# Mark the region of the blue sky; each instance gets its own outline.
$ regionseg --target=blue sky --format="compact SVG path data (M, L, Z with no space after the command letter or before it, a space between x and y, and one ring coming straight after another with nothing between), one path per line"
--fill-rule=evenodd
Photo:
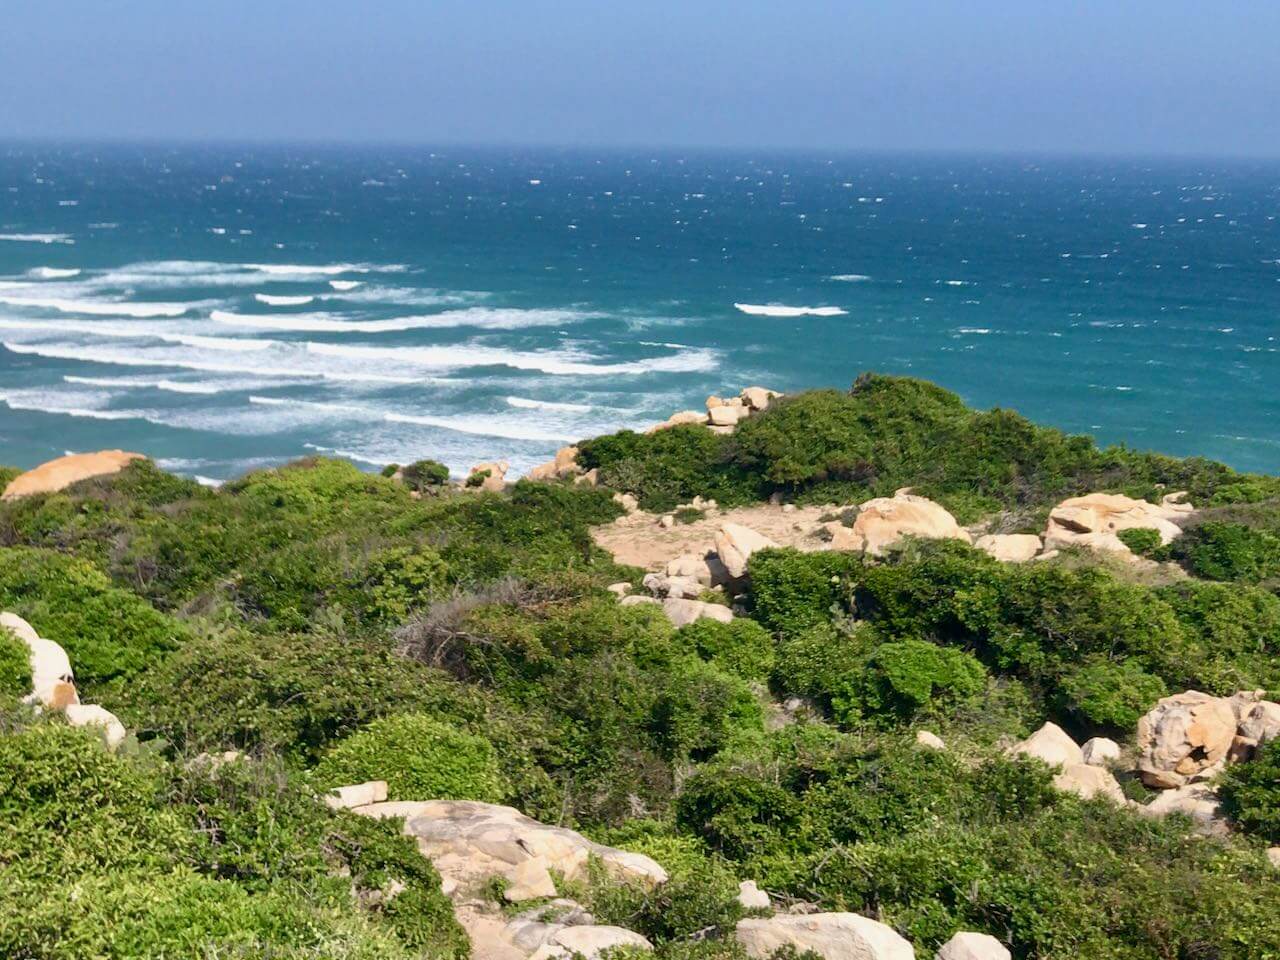
M576 0L345 0L5 0L0 28L0 137L224 139L787 147L807 149L923 149L1280 155L1280 2L966 0L736 0L646 0L640 3Z

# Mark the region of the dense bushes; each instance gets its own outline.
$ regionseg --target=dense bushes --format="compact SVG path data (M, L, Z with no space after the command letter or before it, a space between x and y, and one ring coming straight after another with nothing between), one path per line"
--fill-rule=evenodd
M5 628L0 627L0 700L25 696L31 689L31 675L29 653L27 646Z
M1191 525L1183 536L1174 541L1168 550L1169 555L1183 564L1194 576L1217 581L1236 581L1254 584L1280 580L1280 534L1263 529L1256 529L1242 523L1207 521Z
M1221 777L1219 788L1223 811L1245 829L1271 844L1280 844L1280 739L1274 739L1260 747L1255 758L1248 762L1229 766Z
M399 800L461 799L494 802L503 799L507 791L502 783L493 746L488 740L423 714L402 713L376 720L332 749L313 770L313 780L323 790L378 779L387 781L390 798Z

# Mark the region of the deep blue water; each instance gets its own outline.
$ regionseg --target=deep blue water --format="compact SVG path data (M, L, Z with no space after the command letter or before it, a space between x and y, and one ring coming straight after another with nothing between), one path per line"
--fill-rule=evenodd
M525 468L568 440L623 426L643 426L716 393L756 383L783 390L848 383L868 368L935 379L975 405L1012 407L1040 422L1141 448L1210 456L1246 469L1280 472L1280 165L1231 161L556 152L550 151L41 145L0 148L0 462L28 466L70 450L122 447L142 451L181 472L214 479L317 451L338 451L367 466L433 455L457 469L500 455Z

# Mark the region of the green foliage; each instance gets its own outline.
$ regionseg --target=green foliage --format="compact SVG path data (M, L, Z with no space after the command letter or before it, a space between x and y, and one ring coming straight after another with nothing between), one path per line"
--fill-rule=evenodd
M469 474L465 482L465 487L474 489L481 487L486 479L492 475L492 469L484 468L486 469L477 470Z
M8 486L9 483L23 472L20 468L4 466L0 466L0 492L3 492L4 488Z
M708 618L702 618L679 629L675 642L686 645L704 659L739 677L749 680L763 681L768 678L774 664L774 645L772 637L758 624L746 618L736 618L728 624Z
M826 551L807 553L791 550L772 549L755 552L750 559L751 594L754 617L768 629L783 636L795 636L818 624L830 619L832 608L846 597L842 579L863 566L861 558L851 554Z
M1280 579L1280 535L1272 531L1255 529L1241 523L1209 521L1194 525L1171 545L1170 552L1173 558L1179 561L1195 576L1211 580L1244 582L1256 584Z
M1229 766L1219 778L1218 789L1223 811L1243 829L1271 844L1280 844L1280 739L1273 739L1259 748L1256 756L1250 761Z
M1136 528L1121 529L1117 534L1118 538L1135 554L1145 557L1153 557L1162 547L1160 533L1152 528Z
M79 682L92 684L117 679L127 679L159 662L188 636L186 628L179 622L156 611L150 604L133 594L113 587L107 577L87 562L48 551L19 548L0 548L0 607L17 613L29 621L41 636L59 643L67 652Z
M986 672L981 663L968 653L919 640L905 640L879 645L870 655L860 685L859 698L862 712L873 715L887 714L906 719L930 706L971 701L986 687Z
M30 692L32 679L28 646L6 629L0 626L0 698L20 698Z
M449 471L446 465L434 460L426 459L417 461L402 468L402 475L403 481L410 489L420 492L426 492L431 489L441 487L449 481Z
M323 757L311 775L319 788L326 789L378 779L387 781L390 798L401 800L461 799L494 802L504 799L508 788L503 784L492 742L425 714L406 713L380 718L337 745Z
M705 518L706 514L705 510L693 507L682 507L674 512L673 516L676 522L680 524L689 524L697 522Z
M1131 730L1140 718L1161 698L1167 695L1167 687L1160 678L1145 672L1133 661L1116 662L1100 657L1096 657L1065 673L1062 682L1062 689L1070 707L1092 723L1119 730Z

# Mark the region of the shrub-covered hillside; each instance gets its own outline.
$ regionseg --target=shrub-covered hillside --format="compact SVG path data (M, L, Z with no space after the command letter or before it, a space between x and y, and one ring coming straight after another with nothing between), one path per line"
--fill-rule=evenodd
M919 381L866 376L848 392L816 391L781 399L725 436L695 425L585 441L579 459L605 486L522 481L500 494L368 473L322 458L250 474L213 492L142 462L60 492L0 502L0 609L20 615L70 656L81 698L112 710L130 732L119 749L19 702L32 680L19 643L0 629L0 956L19 958L466 957L470 947L431 863L388 821L328 809L318 798L331 787L385 779L392 800L462 799L498 803L659 861L671 876L658 888L620 882L593 865L588 878L555 882L597 919L644 934L665 960L740 960L738 881L755 880L783 908L858 912L892 926L925 959L958 930L989 932L1021 960L1253 960L1280 957L1280 872L1265 851L1280 840L1279 740L1226 770L1219 787L1231 832L1206 838L1184 816L1145 817L1132 805L1056 790L1049 766L1007 748L1051 720L1078 740L1108 735L1131 753L1135 724L1161 697L1191 688L1223 697L1245 689L1280 697L1280 478L1238 474L1221 465L1097 447L1003 411L973 412L947 391ZM607 586L642 579L596 547L589 531L622 515L614 491L664 511L702 495L726 504L785 498L847 505L906 486L993 530L1039 530L1052 503L1079 492L1108 491L1149 498L1183 489L1199 510L1171 545L1138 544L1156 563L1138 568L1076 550L1026 564L1003 564L960 542L909 542L883 556L776 549L755 553L732 623L703 619L677 629L654 603L621 604ZM1127 797L1145 804L1152 792L1117 766ZM943 751L916 741L922 728L942 736Z

